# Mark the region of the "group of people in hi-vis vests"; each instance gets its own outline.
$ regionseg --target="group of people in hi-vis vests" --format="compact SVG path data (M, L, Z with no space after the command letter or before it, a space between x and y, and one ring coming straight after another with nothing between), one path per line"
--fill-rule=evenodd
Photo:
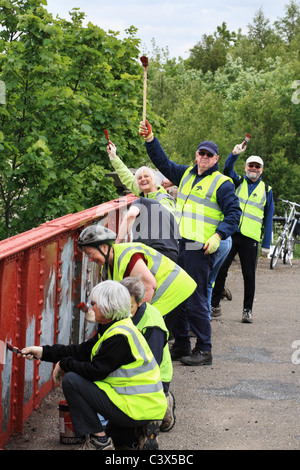
M178 188L176 202L159 183L157 172L148 167L142 167L133 174L117 155L115 145L109 140L107 148L108 155L123 184L138 197L126 213L117 234L100 223L87 226L78 237L78 248L83 251L90 261L100 265L102 281L92 289L90 307L86 314L87 320L98 324L98 332L89 340L79 345L32 346L21 351L29 359L36 357L56 364L53 375L55 382L62 385L76 435L83 438L77 449L98 450L131 449L144 450L158 450L158 433L171 431L175 423L175 399L170 387L173 374L172 361L180 361L184 366L212 365L211 318L220 314L219 302L222 296L228 269L236 253L239 254L245 286L245 294L242 321L249 324L253 321L252 312L255 284L255 272L259 243L264 223L262 251L265 255L270 247L274 209L272 189L262 182L263 160L257 156L251 156L246 160L245 175L241 178L233 171L234 163L246 147L245 143L236 145L226 161L227 169L224 175L218 170L219 150L215 143L207 140L200 143L196 151L194 165L180 165L168 159L157 138L153 136L151 125L147 121L140 124L139 133L145 142L147 152L151 160L160 173ZM191 330L195 335L195 347L191 348ZM105 427L99 416L108 421Z

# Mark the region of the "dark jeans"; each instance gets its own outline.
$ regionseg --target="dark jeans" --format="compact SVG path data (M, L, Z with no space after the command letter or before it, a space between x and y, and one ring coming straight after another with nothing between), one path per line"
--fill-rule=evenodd
M212 269L216 254L205 255L203 249L190 250L186 248L185 244L181 241L180 247L178 264L194 279L197 284L197 288L194 292L184 303L179 306L177 317L172 330L175 338L174 347L180 347L187 348L191 346L190 335L190 328L195 333L197 338L196 343L196 347L203 351L211 351L212 347L211 340L211 332L210 313L207 307L208 289L207 291L209 275Z
M244 283L244 297L243 308L252 310L255 291L255 279L257 262L258 248L258 242L239 233L235 233L232 237L232 248L220 269L216 279L214 288L213 290L211 303L213 307L217 307L221 299L229 269L237 253L239 255Z
M73 372L69 372L65 374L62 382L63 390L69 409L75 434L79 436L98 433L104 430L97 413L101 415L107 420L121 427L139 427L149 422L147 421L136 421L132 419L120 410L108 397L105 392L92 382L85 379L79 375Z

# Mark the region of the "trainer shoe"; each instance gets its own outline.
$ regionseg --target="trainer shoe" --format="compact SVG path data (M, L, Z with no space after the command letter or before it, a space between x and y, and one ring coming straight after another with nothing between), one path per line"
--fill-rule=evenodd
M182 357L191 354L191 348L176 347L174 344L170 347L170 351L171 359L174 361L178 360Z
M198 366L203 365L211 365L212 363L212 355L210 351L202 351L196 347L195 347L190 355L181 358L180 361L181 362L186 365Z
M175 424L175 419L176 421L175 414L175 399L173 393L169 391L166 396L168 405L167 410L161 425L160 427L160 431L165 432L167 432L171 430Z
M161 421L149 421L147 424L142 427L142 431L140 436L139 438L139 442L138 449L141 450L157 450L158 448L158 442L157 438L160 430Z
M76 448L76 450L115 450L115 448L112 439L108 437L106 442L102 442L98 440L96 436L92 435L87 435L86 438L85 442L83 444Z
M242 322L245 323L252 323L253 321L252 310L250 309L244 309L242 315Z
M219 306L215 307L211 306L211 317L214 318L218 317L222 315L221 308L220 304Z

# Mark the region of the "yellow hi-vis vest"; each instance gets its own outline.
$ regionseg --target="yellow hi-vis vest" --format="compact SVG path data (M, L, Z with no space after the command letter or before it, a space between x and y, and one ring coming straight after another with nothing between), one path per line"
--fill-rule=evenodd
M112 372L103 380L94 382L99 388L103 390L114 404L127 415L135 420L159 420L163 419L167 408L167 404L160 377L160 372L159 367L145 339L132 322L131 318L127 318L114 323L107 329L94 346L91 353L91 361L93 359L103 342L114 335L120 334L126 336L134 359L132 363L124 365Z
M145 257L148 268L156 280L157 286L152 299L150 303L156 307L160 312L163 317L184 301L194 292L197 286L196 282L181 268L174 262L154 249L141 243L122 243L113 245L114 256L113 269L113 276L108 269L108 277L119 282L123 279L127 267L133 255L137 253L142 253Z
M143 316L139 322L136 326L143 335L147 328L157 327L166 332L167 340L170 334L166 326L163 318L160 312L152 305L146 302L146 308ZM163 356L162 361L160 365L160 373L162 382L166 382L167 383L171 381L173 374L173 370L172 361L169 348L168 341L166 341L163 351Z
M242 211L239 228L242 234L255 240L260 242L264 213L264 208L266 204L267 196L265 183L261 181L252 192L250 196L248 190L248 182L244 179L242 184L237 188L236 193L239 199L240 207Z
M193 186L196 175L190 172L193 167L189 167L185 172L180 182L177 198L177 202L175 216L178 223L181 237L204 244L214 234L219 223L223 220L224 216L217 202L216 191L226 181L232 181L218 171L216 171L205 177Z

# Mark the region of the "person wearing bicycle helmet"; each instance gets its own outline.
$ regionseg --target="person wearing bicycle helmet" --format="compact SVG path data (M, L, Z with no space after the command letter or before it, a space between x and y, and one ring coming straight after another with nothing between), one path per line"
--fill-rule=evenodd
M273 227L274 206L272 188L262 181L262 176L264 165L262 158L256 155L252 155L247 158L245 165L245 174L241 178L234 170L234 166L240 154L246 150L246 145L243 143L235 146L233 150L226 159L224 169L224 174L232 178L234 183L242 212L238 231L232 235L232 248L220 269L217 277L215 283L212 296L212 310L221 310L219 304L223 291L229 268L236 254L238 253L241 265L244 283L244 296L242 318L242 323L253 323L253 317L252 309L254 300L255 288L255 283L258 249L262 233L262 229L264 226L264 232L261 247L262 255L266 257L269 252Z
M103 279L109 279L119 281L129 276L134 277L139 277L145 286L145 301L155 306L160 312L164 318L168 330L171 331L177 314L177 307L185 301L196 289L196 282L181 268L176 263L152 248L141 243L129 243L115 244L116 237L116 233L100 224L95 224L85 228L78 238L78 248L85 252L90 261L97 263L101 268L101 274Z

